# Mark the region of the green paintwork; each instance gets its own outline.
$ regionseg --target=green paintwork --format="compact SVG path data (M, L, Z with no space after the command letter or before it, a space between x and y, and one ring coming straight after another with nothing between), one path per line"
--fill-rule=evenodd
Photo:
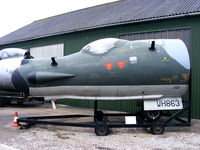
M175 60L167 54L166 50L160 45L156 45L156 50L149 50L150 46L150 43L137 41L132 44L132 42L127 40L119 40L115 43L115 47L110 49L109 52L102 55L97 55L91 54L87 52L81 52L75 53L64 57L54 58L58 65L52 65L52 59L32 59L27 63L23 65L19 68L20 73L27 82L28 86L33 87L63 86L68 85L76 85L80 86L85 85L94 85L101 86L108 85L112 86L129 85L168 85L172 84L173 85L188 84L188 80L190 72L191 71L186 69ZM28 82L28 77L33 74L36 74L36 82ZM130 57L135 56L138 60L133 64L130 63ZM105 67L110 64L113 66L111 68ZM122 64L122 67L119 65Z
M27 79L29 82L35 84L35 83L39 83L43 84L41 83L51 82L57 80L58 80L74 77L74 75L70 74L63 73L49 72L40 72L40 71L36 73L36 80L32 80L30 75L29 77L28 75Z

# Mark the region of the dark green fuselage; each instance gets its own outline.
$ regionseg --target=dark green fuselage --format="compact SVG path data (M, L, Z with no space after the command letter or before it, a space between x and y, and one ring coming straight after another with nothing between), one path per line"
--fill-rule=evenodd
M25 82L28 89L27 91L34 96L43 96L56 95L54 94L48 93L48 87L62 88L66 86L71 87L74 92L71 93L67 91L58 92L58 95L74 95L77 86L78 90L77 96L94 96L101 97L106 96L113 97L146 95L164 95L168 93L167 96L170 96L169 90L162 93L163 88L160 93L156 92L157 88L154 90L150 89L149 91L145 89L156 87L156 85L161 86L170 86L171 89L176 88L184 91L179 91L177 95L172 92L172 96L180 96L184 94L186 90L186 86L182 89L180 85L187 86L190 72L190 70L182 65L169 55L162 45L156 44L154 50L148 48L152 45L148 42L137 41L133 42L124 40L118 40L115 44L115 46L108 51L102 54L95 54L85 51L78 52L64 57L55 58L56 64L52 64L52 59L30 59L17 70ZM99 87L107 87L105 86L119 90L117 91L109 91L114 94L104 94L104 90ZM121 91L121 87L127 87L123 90L129 89L131 92ZM137 85L141 91L134 92ZM89 94L83 93L79 93L82 91L87 92L87 88ZM43 89L42 93L38 92L39 89ZM128 88L134 87L133 91ZM33 76L29 76L31 72ZM92 87L96 87L96 91ZM81 91L80 87L84 88ZM44 89L47 88L46 92ZM34 78L33 80L29 78Z

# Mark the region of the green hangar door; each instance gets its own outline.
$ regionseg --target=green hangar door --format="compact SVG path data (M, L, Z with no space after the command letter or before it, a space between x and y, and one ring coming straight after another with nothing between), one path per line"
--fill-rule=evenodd
M191 30L187 28L188 29L184 29L168 30L163 31L147 32L133 33L120 35L119 38L124 39L131 40L135 40L152 39L181 39L186 45L189 51L190 57L191 55L191 45L190 47L191 39Z

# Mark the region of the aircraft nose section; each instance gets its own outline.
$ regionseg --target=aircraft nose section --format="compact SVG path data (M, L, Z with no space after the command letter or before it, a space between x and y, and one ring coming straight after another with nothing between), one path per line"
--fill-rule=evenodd
M26 82L21 75L18 69L16 69L13 73L11 79L13 85L17 90L26 93L24 94L29 94L29 88Z

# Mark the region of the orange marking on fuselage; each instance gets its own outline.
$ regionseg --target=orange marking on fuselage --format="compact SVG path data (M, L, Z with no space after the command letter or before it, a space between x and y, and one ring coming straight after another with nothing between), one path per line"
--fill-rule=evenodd
M123 69L124 68L126 63L123 61L119 61L121 62L117 62L118 67L121 69Z
M111 70L113 66L113 64L111 63L106 63L105 66L107 70Z

